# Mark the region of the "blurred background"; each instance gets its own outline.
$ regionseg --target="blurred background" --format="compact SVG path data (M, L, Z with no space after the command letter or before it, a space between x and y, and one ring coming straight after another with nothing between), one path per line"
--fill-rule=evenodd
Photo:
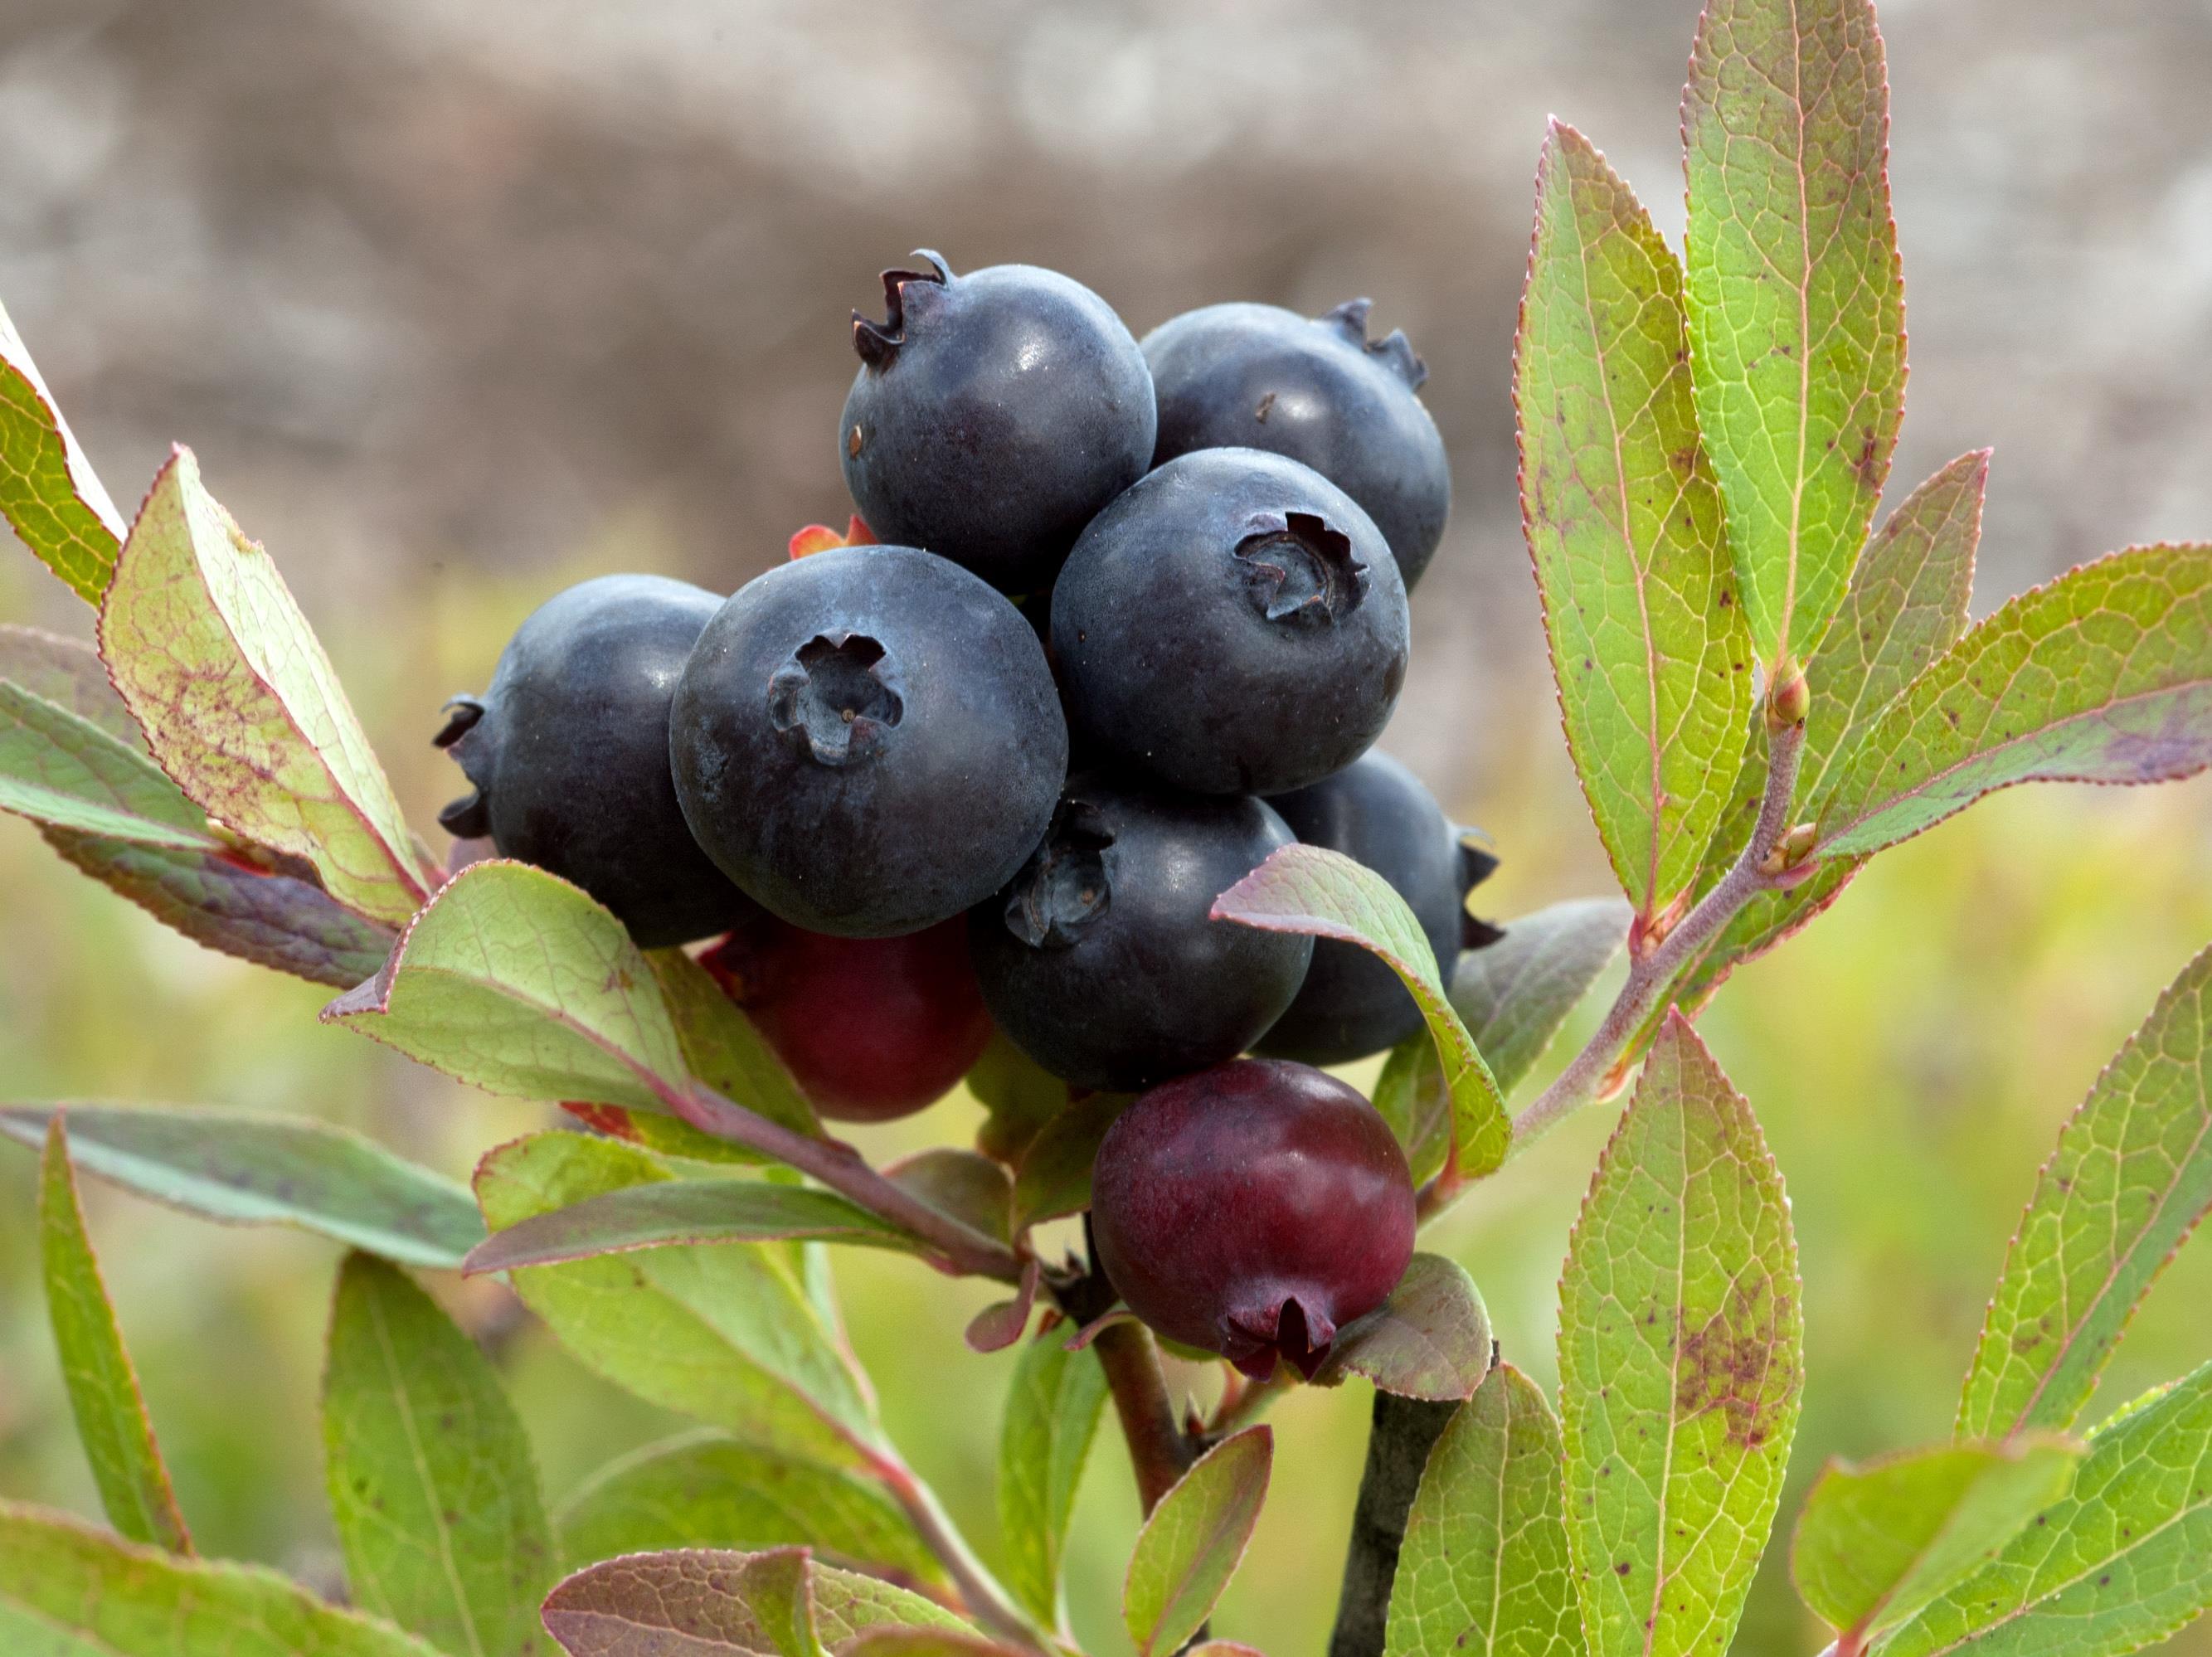
M1560 742L1516 504L1509 362L1536 146L1553 111L1587 130L1680 239L1677 105L1694 0L1110 0L886 6L846 0L0 0L0 294L126 514L173 439L195 446L211 488L274 553L326 642L418 822L463 786L427 742L447 692L480 686L514 624L557 586L594 572L651 568L727 590L779 556L793 529L846 514L832 445L851 361L847 310L878 305L877 270L926 244L963 268L1019 259L1068 270L1143 330L1195 304L1249 297L1314 311L1361 293L1424 354L1458 490L1453 528L1417 604L1414 672L1389 745L1499 843L1506 867L1483 895L1504 917L1609 883ZM2012 1223L2059 1123L2165 984L2212 936L2212 785L2014 793L1883 859L1814 932L1739 977L1705 1019L1707 1037L1760 1112L1792 1192L1808 1286L1809 1381L1784 1525L1820 1461L1941 1436ZM1997 448L1976 609L2117 545L2212 531L2212 0L1888 0L1896 204L1910 288L1911 404L1890 498L1970 446ZM0 822L0 1096L218 1102L342 1120L454 1174L545 1114L472 1095L314 1019L317 990L204 954L74 874L13 820ZM331 1247L289 1234L223 1232L95 1187L87 1196L122 1317L202 1546L334 1577L313 1415ZM983 1296L887 1255L839 1257L854 1331L895 1432L988 1553L1001 1359L968 1353L957 1332ZM1364 1395L1294 1396L1261 1535L1215 1627L1285 1657L1322 1649L1364 1437ZM1550 1383L1556 1274L1610 1111L1595 1110L1511 1165L1434 1237L1481 1282L1508 1357ZM35 1276L32 1156L0 1145L0 1493L97 1512L62 1395ZM556 1500L607 1456L676 1429L526 1331L507 1357ZM1126 1650L1115 1607L1136 1507L1118 1448L1103 1435L1081 1502L1070 1585L1078 1630L1103 1654ZM2212 1244L2197 1244L2139 1315L2106 1380L2100 1410L2212 1357ZM20 549L0 547L0 617L88 634L88 614ZM1770 1568L1738 1648L1809 1654L1821 1642ZM884 1146L965 1138L975 1112L957 1098L881 1138Z

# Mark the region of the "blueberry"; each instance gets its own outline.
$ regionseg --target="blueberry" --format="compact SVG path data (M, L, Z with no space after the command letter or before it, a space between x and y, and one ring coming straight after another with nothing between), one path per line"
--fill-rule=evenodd
M1449 986L1460 951L1493 942L1501 933L1465 911L1468 892L1496 869L1496 859L1452 825L1427 789L1401 763L1376 750L1328 780L1272 801L1300 841L1342 853L1383 876L1419 919L1441 980ZM1423 1029L1421 1011L1394 972L1372 954L1353 944L1322 939L1300 992L1290 1008L1256 1047L1263 1053L1316 1065L1342 1064L1389 1048Z
M1241 1053L1280 1016L1302 982L1312 950L1310 938L1247 928L1209 919L1214 899L1292 838L1277 813L1255 798L1190 797L1091 773L1072 780L1047 837L1009 886L970 913L970 944L986 1004L1001 1030L1041 1066L1079 1087L1124 1091Z
M872 545L827 549L771 569L738 591L708 622L678 685L669 725L677 793L698 844L756 901L793 926L842 937L895 937L948 920L1006 883L1042 837L1066 773L1067 733L1042 649L1011 602L958 566L910 547Z
M1383 1120L1356 1090L1316 1070L1280 1060L1239 1060L1170 1082L1143 1095L1109 1129L1093 1168L1092 1223L1100 1263L1128 1308L1163 1336L1222 1355L1250 1376L1267 1377L1279 1357L1310 1377L1326 1357L1340 1330L1386 1301L1409 1265L1417 1227L1415 1194L1405 1156Z
M665 947L724 932L757 910L701 851L686 827L670 774L668 732L670 698L695 642L722 601L715 595L683 582L647 575L614 575L590 580L560 593L528 616L505 649L483 698L456 697L437 744L450 752L477 791L441 811L440 822L461 839L491 838L501 854L541 866L580 886L618 915L641 947Z
M841 938L807 932L766 915L743 926L702 961L744 1011L823 1117L847 1121L884 1121L912 1114L951 1091L979 1059L993 1029L969 959L965 923L959 918L896 938Z
M1342 491L1303 464L1254 449L1204 449L1166 464L1120 496L1085 531L1054 588L1050 634L1073 721L1101 750L1177 787L1198 792L1278 794L1316 782L1356 760L1382 731L1402 688L1410 643L1406 595L1393 558L1372 522Z
M928 270L884 272L887 321L878 324L854 313L854 342L862 362L844 408L839 442L846 483L867 523L884 539L924 547L963 565L1010 594L1042 591L1086 522L1151 465L1157 417L1150 376L1135 341L1110 308L1088 288L1060 274L1026 265L996 266L957 277L939 256L924 251Z
M1406 587L1413 587L1439 543L1451 502L1449 473L1442 440L1417 393L1427 373L1401 331L1373 343L1366 337L1370 301L1361 298L1311 320L1276 307L1244 303L1215 305L1175 318L1148 334L1141 345L1154 379L1159 415L1155 464L1200 449L1240 446L1268 450L1309 464L1346 491L1370 513L1395 555Z

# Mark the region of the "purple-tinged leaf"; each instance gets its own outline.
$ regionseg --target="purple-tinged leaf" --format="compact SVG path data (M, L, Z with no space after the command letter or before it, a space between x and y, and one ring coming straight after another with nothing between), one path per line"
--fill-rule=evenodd
M807 1238L903 1249L921 1247L896 1229L833 1192L743 1177L656 1182L626 1187L528 1218L493 1234L473 1250L463 1266L464 1275L481 1275L653 1248Z
M10 680L35 695L67 709L144 754L144 737L112 685L105 665L90 643L17 624L0 624L0 679Z
M343 908L313 883L252 866L243 856L226 852L193 853L145 846L50 827L44 838L66 861L185 937L206 948L331 987L350 988L378 973L396 941L394 933Z
M1812 654L1841 602L1882 490L1902 419L1905 373L1904 294L1887 179L1888 96L1883 48L1871 0L1709 0L1696 38L1681 112L1689 203L1686 246L1691 355L1698 422L1724 498L1747 620L1767 665Z
M1665 912L1689 888L1730 796L1729 768L1753 708L1753 665L1717 492L1692 405L1680 266L1629 187L1578 131L1554 121L1538 161L1535 226L1516 341L1515 377L1523 525L1537 581L1568 746L1608 858L1633 907L1647 919Z
M64 1114L57 1111L47 1127L41 1166L40 1225L44 1278L50 1317L78 1433L108 1518L121 1536L179 1555L195 1551L149 1418L143 1394L86 1229L73 1172Z
M409 830L391 786L322 649L266 551L247 539L204 488L191 453L179 449L157 475L108 581L100 617L100 646L115 685L163 768L207 815L252 843L311 864L334 899L368 919L398 926L416 911L441 875Z
M1492 1368L1494 1347L1486 1310L1470 1276L1453 1260L1435 1254L1416 1253L1401 1282L1383 1305L1342 1329L1313 1382L1322 1387L1339 1385L1351 1374L1364 1376L1383 1392L1427 1401L1462 1400L1473 1396Z
M933 1147L890 1164L884 1170L887 1177L938 1211L984 1235L1002 1242L1012 1241L1012 1181L1004 1166L979 1153L952 1147Z
M1817 855L1832 858L1867 854L1913 836L1996 790L2033 780L2140 784L2190 776L2212 763L2212 544L2142 547L2109 555L2012 600L1966 634L1887 707L1859 739L1820 817Z
M2060 1132L2055 1153L2042 1171L2009 1249L1963 1393L1956 1429L1961 1438L2003 1438L2029 1429L2072 1427L2142 1297L2212 1205L2212 950L2206 950L2169 986Z
M1042 1278L1041 1264L1033 1254L1024 1265L1015 1296L991 1304L975 1314L964 1330L964 1342L972 1350L986 1353L1005 1350L1018 1342L1026 1332Z
M115 565L124 532L122 520L58 407L3 307L0 309L0 512L33 554L89 604L99 605Z
M1437 1048L1453 1106L1452 1154L1446 1165L1465 1179L1492 1173L1502 1162L1510 1143L1511 1126L1497 1083L1437 978L1434 956L1413 913L1383 877L1340 853L1311 846L1294 845L1280 848L1215 901L1212 917L1259 928L1334 939L1365 948L1392 968L1419 1004Z
M590 1567L556 1586L542 1610L545 1626L571 1657L793 1657L784 1643L794 1632L794 1590L811 1587L811 1636L839 1657L859 1636L881 1626L906 1626L971 1634L967 1624L921 1597L866 1577L811 1563L803 1548L752 1553L693 1550L627 1557Z
M887 1626L867 1630L838 1648L837 1657L1022 1657L1019 1654L981 1636L944 1630Z
M1123 1594L1123 1618L1140 1657L1170 1657L1202 1626L1243 1557L1265 1500L1273 1460L1273 1429L1261 1424L1238 1432L1209 1450L1160 1500L1140 1531L1129 1566Z
M1460 955L1449 996L1502 1090L1510 1091L1541 1057L1558 1029L1620 952L1633 916L1628 906L1615 898L1565 901L1510 920L1502 940Z
M289 1224L405 1265L453 1269L484 1232L467 1190L347 1130L295 1117L195 1108L70 1105L67 1112L75 1168L194 1215L230 1224ZM34 1148L42 1142L57 1108L47 1106L0 1107L0 1134Z

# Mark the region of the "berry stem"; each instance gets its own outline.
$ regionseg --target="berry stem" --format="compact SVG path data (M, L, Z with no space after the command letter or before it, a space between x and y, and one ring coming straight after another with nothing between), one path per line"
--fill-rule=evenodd
M763 1152L807 1174L927 1244L939 1267L952 1274L979 1276L1018 1284L1023 1266L1012 1250L945 1215L871 1168L852 1146L838 1140L806 1135L775 1122L701 1086L687 1089L663 1084L655 1088L679 1118L712 1136Z
M1181 1429L1169 1393L1157 1345L1150 1332L1140 1324L1125 1320L1103 1328L1091 1344L1104 1372L1130 1453L1142 1509L1147 1516L1194 1461L1194 1448Z
M1762 892L1785 888L1802 878L1802 865L1768 866L1788 835L1805 733L1802 723L1784 723L1771 733L1767 775L1759 817L1748 845L1722 880L1646 954L1632 959L1628 977L1611 1009L1589 1042L1549 1087L1514 1119L1513 1135L1516 1149L1524 1146L1597 1096L1601 1084L1664 1003L1677 979L1747 902ZM1446 1205L1457 1193L1432 1186L1422 1193L1425 1220Z

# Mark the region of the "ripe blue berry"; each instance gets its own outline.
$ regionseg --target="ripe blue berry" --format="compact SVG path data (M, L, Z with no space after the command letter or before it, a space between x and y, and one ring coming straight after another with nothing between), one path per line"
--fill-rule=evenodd
M1043 835L1066 775L1068 737L1042 650L1015 606L965 569L911 547L871 545L825 550L772 569L740 589L707 625L677 688L669 725L677 793L698 844L753 899L795 926L842 937L896 937L951 918L1006 883Z
M587 581L558 594L529 616L504 650L483 697L457 697L437 741L459 764L476 792L442 810L440 822L459 838L490 838L501 854L538 865L579 885L614 912L643 948L672 945L724 932L757 910L698 848L686 826L670 774L668 737L670 697L696 639L722 602L716 595L682 582L649 575L613 575Z
M1436 551L1450 507L1450 479L1443 441L1417 393L1427 373L1401 331L1372 343L1366 336L1370 302L1362 298L1311 320L1276 307L1244 303L1214 305L1173 319L1149 334L1141 345L1153 377L1159 410L1155 464L1200 449L1238 446L1265 449L1309 464L1342 489L1370 514L1395 552L1406 587L1412 589Z
M1043 591L1086 522L1151 465L1157 419L1150 377L1136 341L1103 300L1072 278L1032 266L1006 264L957 277L936 253L923 252L928 270L884 272L887 320L878 324L854 313L854 342L862 363L844 407L839 446L847 485L869 525L885 540L922 547L961 564L1009 594Z
M1396 566L1373 522L1340 490L1304 464L1254 449L1206 449L1169 462L1118 497L1085 531L1054 588L1050 634L1073 720L1101 751L1181 789L1206 793L1273 795L1313 784L1357 759L1382 732L1402 688L1410 643L1407 604Z
M1223 1355L1246 1374L1265 1379L1280 1357L1311 1377L1327 1357L1340 1330L1386 1301L1410 1262L1417 1226L1415 1194L1406 1158L1385 1122L1356 1090L1317 1070L1279 1060L1238 1060L1167 1083L1141 1096L1109 1128L1095 1162L1091 1216L1098 1257L1113 1286L1136 1316L1169 1338Z
M1213 900L1292 838L1279 816L1255 798L1184 797L1094 774L1073 780L1045 840L1005 890L976 907L969 917L972 954L987 1006L1003 1033L1043 1068L1081 1088L1126 1090L1237 1055L1260 1036L1291 1003L1310 959L1311 940L1210 920Z
M1440 978L1449 986L1461 950L1496 941L1498 930L1466 913L1467 894L1496 868L1496 859L1453 826L1429 792L1405 766L1378 750L1371 750L1358 762L1320 783L1271 801L1300 841L1342 853L1382 875L1413 909L1431 950ZM1291 1006L1257 1045L1260 1053L1316 1065L1340 1065L1385 1050L1423 1029L1421 1011L1394 971L1366 950L1339 941L1320 940L1304 984Z

